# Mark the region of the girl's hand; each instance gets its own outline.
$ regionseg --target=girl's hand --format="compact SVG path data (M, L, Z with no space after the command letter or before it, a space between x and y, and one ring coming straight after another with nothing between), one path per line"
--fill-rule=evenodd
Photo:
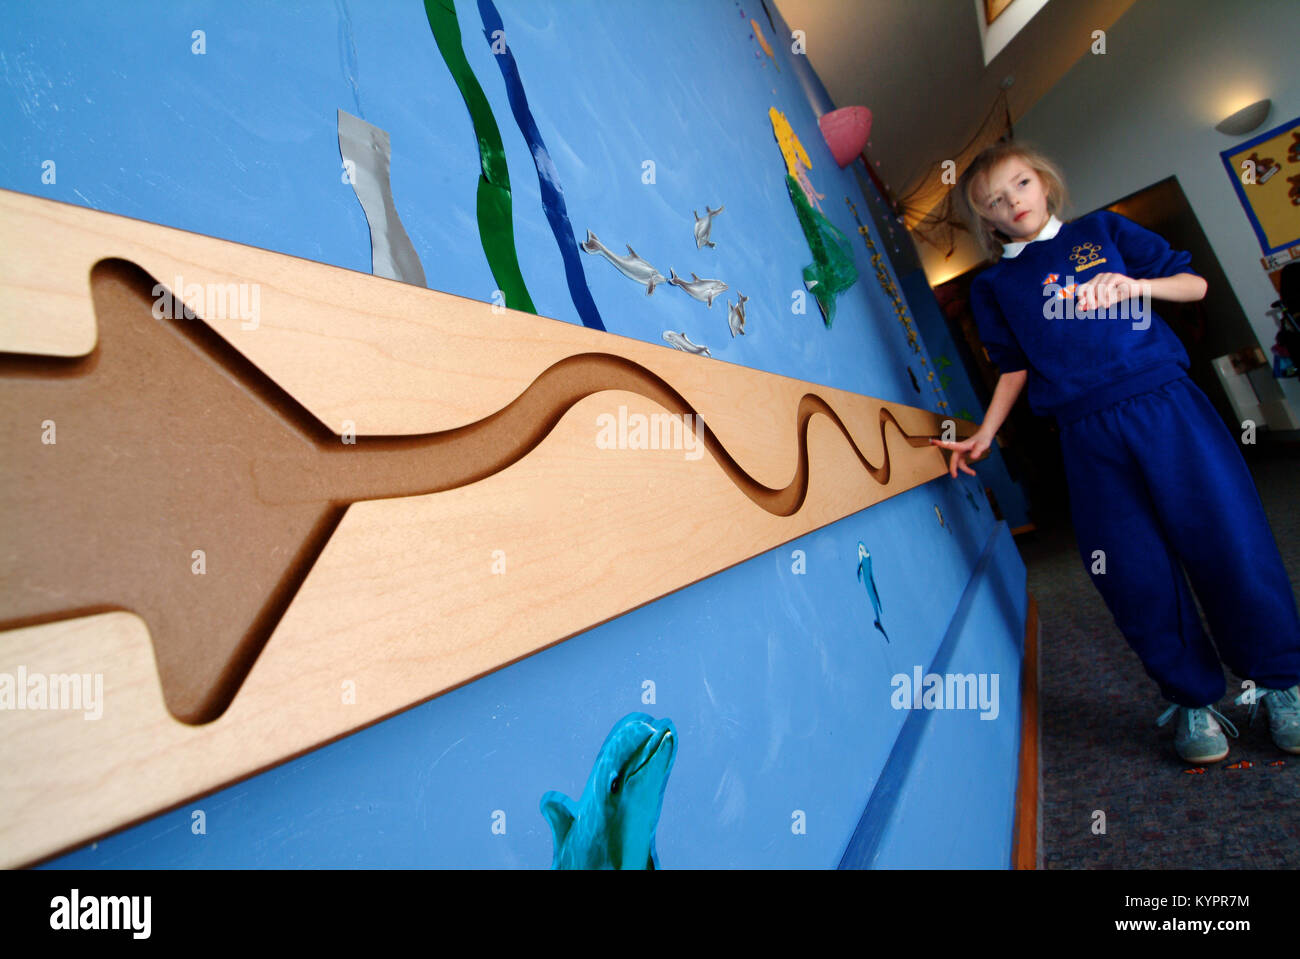
M967 463L977 461L985 457L992 443L992 438L981 432L977 432L965 441L943 441L931 438L929 443L954 451L949 463L950 476L956 479L958 468L971 475L977 475L974 470L970 469Z
M1100 273L1075 289L1075 311L1087 312L1099 308L1104 309L1128 299L1138 297L1142 291L1138 281L1119 273Z

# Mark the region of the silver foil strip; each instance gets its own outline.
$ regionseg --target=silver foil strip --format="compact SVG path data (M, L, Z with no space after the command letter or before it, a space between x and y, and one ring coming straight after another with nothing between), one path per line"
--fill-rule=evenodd
M341 155L356 195L361 204L370 228L372 247L372 274L397 280L423 287L427 285L422 265L402 224L393 200L390 181L390 139L387 132L340 109L338 113L338 136Z

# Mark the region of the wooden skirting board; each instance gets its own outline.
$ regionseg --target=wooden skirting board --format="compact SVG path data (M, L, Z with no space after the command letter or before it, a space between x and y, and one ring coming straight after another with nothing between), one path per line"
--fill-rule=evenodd
M1031 592L1028 596L1021 683L1021 743L1018 767L1015 820L1013 830L1012 868L1018 870L1039 868L1041 820L1040 768L1039 663L1041 626L1035 597Z
M0 557L0 678L85 676L101 711L28 707L0 710L0 865L38 862L313 749L947 472L937 414L352 271L57 202L0 190L0 504L5 528ZM641 416L680 448L608 448L622 423L634 432ZM172 318L170 292L197 316ZM970 436L976 424L956 420L958 437Z

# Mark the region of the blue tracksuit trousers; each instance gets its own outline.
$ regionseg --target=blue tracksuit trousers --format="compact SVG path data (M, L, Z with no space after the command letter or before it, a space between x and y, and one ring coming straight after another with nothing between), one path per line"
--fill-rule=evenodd
M1102 397L1057 416L1079 554L1119 628L1166 699L1191 708L1216 703L1226 691L1219 656L1232 672L1262 688L1288 688L1300 682L1300 621L1290 583L1255 485L1234 437L1204 393L1176 367L1137 385L1143 391L1112 402ZM1203 629L1183 572L1185 568L1211 628L1218 654Z

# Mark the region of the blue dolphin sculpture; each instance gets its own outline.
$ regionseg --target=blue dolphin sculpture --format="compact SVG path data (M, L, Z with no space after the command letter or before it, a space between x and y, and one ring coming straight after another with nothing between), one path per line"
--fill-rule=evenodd
M864 544L860 542L858 546L859 563L857 569L857 578L863 582L868 592L876 617L874 624L889 642L888 637L880 621L881 613L881 603L873 575L870 554Z
M659 869L655 835L667 781L675 758L677 734L671 719L656 720L647 714L634 711L617 722L604 741L580 799L576 802L560 791L547 791L539 805L553 833L553 869Z

